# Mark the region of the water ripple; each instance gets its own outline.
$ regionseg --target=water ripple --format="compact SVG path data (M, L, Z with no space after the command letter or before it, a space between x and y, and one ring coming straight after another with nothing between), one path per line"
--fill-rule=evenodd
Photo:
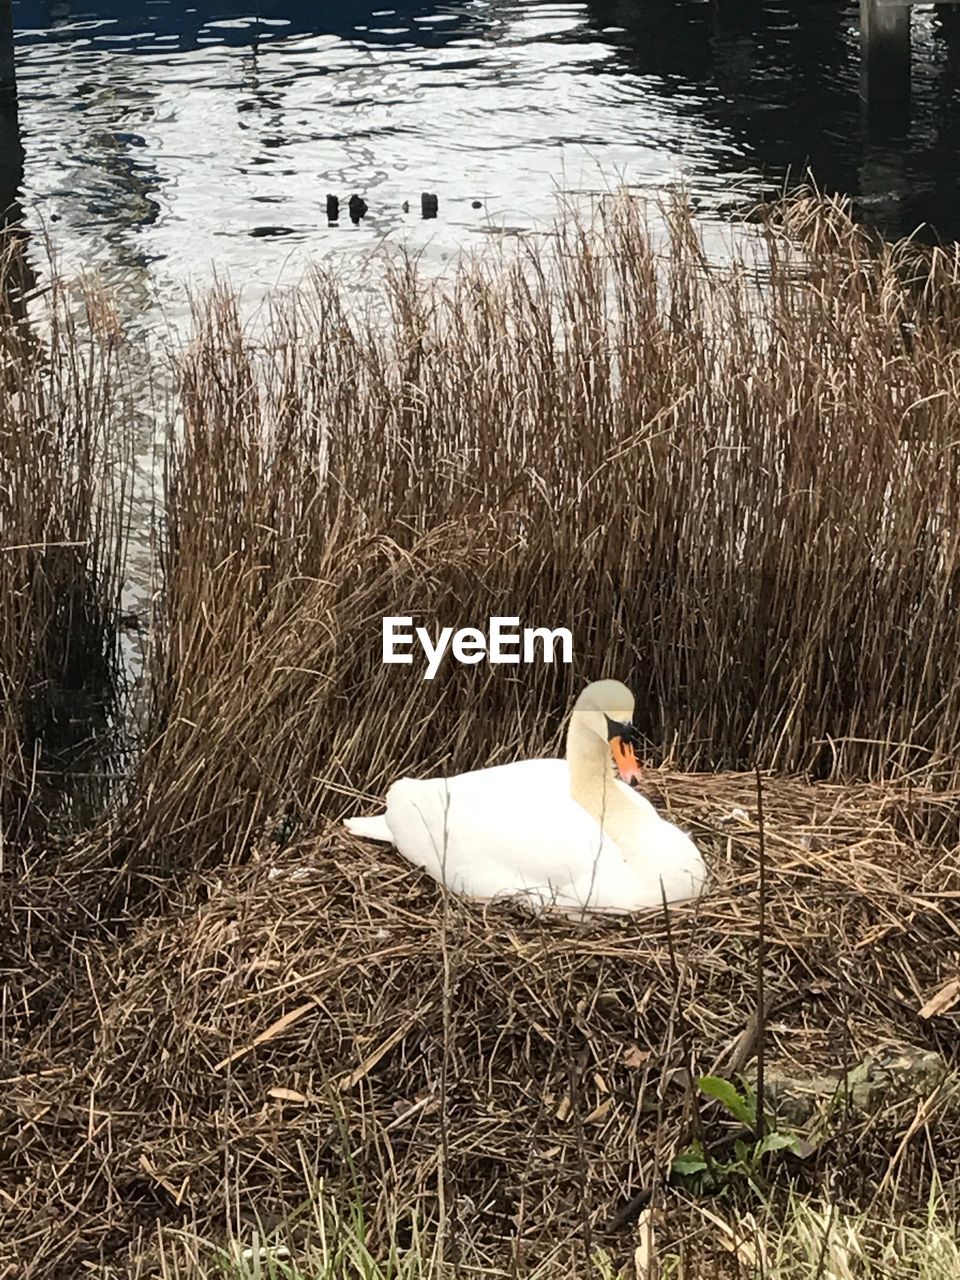
M733 185L773 186L812 162L824 184L860 193L875 214L909 225L931 216L946 224L959 206L960 106L957 40L947 40L931 14L917 20L916 108L907 134L884 143L864 134L857 91L856 5L760 0L728 16L696 0L605 0L463 0L454 4L414 0L258 0L258 14L178 0L89 0L55 23L42 0L14 0L25 167L20 199L29 228L47 231L66 262L98 265L123 282L144 325L169 312L181 283L203 284L227 270L255 294L319 257L364 280L369 250L379 243L409 247L437 266L497 229L534 230L553 218L558 191L605 191L621 180L652 191L682 178L707 207L724 199ZM370 210L359 226L326 223L326 195L362 194ZM439 217L425 222L419 217L422 190L439 195Z

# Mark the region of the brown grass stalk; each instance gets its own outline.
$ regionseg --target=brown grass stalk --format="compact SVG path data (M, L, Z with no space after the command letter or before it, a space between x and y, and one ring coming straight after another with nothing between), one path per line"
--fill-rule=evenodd
M795 201L780 220L806 243L802 251L776 226L752 244L761 265L709 266L689 212L673 207L665 243L656 242L635 203L614 202L593 230L563 225L552 245L491 269L468 265L443 284L425 283L410 264L387 278L381 319L359 318L325 277L277 309L265 334L245 334L232 298L219 294L200 312L196 339L183 368L184 429L170 452L163 594L155 642L153 743L144 760L131 844L141 864L202 863L241 857L250 833L288 813L309 824L378 795L399 772L465 768L556 746L565 707L582 678L614 673L633 685L652 757L699 769L748 768L755 758L780 771L952 786L960 780L960 689L949 657L960 643L957 414L960 383L955 256L932 252L921 288L906 245L875 253L840 208ZM482 625L491 614L519 615L524 624L573 627L576 668L444 667L430 684L409 668L381 666L380 618L393 613L427 624Z
M870 246L839 205L795 199L755 242L760 265L710 266L688 211L674 207L659 238L630 201L612 202L594 229L566 223L552 241L494 269L475 264L432 286L405 265L387 279L379 317L358 316L324 277L277 307L266 330L244 329L235 299L219 293L200 308L167 461L160 597L148 655L149 735L130 794L94 834L14 885L0 999L2 1083L0 1267L27 1280L82 1274L178 1274L202 1239L278 1223L294 1248L318 1180L340 1204L361 1203L373 1252L435 1233L449 1191L460 1270L528 1274L545 1258L562 1274L581 1274L593 1245L630 1258L637 1188L655 1188L657 1254L679 1250L696 1276L743 1276L672 1166L688 1134L690 1063L746 1074L763 1035L765 1094L774 1110L799 1077L843 1098L838 1059L864 1067L875 1091L842 1107L842 1160L815 1120L794 1122L819 1146L788 1175L851 1204L873 1188L890 1214L960 1186L955 1011L918 1015L956 977L960 763L958 562L960 266L953 253ZM560 749L565 713L582 680L604 674L630 682L669 812L703 844L712 882L701 903L627 919L532 919L515 905L466 903L339 829L342 812L373 807L398 773L449 771ZM122 542L103 507L96 460L114 414L118 351L57 330L43 358L17 353L19 382L0 408L0 449L22 486L0 482L3 587L16 603L0 625L0 668L10 690L0 762L15 824L32 781L23 705L63 665L64 619L86 616L81 580L109 602ZM380 661L380 618L407 613L426 626L481 624L492 614L575 631L574 668L442 667L434 683ZM109 896L93 871L123 861L153 893L106 904L127 914L121 936L64 930L82 912L94 932ZM764 767L763 838L753 817L755 765ZM730 1128L704 1107L705 1142ZM762 899L764 1001L755 946ZM894 1074L932 1061L937 1080Z
M105 299L93 287L71 299L58 287L48 292L46 306L30 317L16 304L20 240L0 241L0 632L0 855L39 833L49 835L51 819L64 805L63 777L67 769L109 769L91 747L93 738L103 736L117 694L117 624L125 542L126 480L123 451L125 401L119 335Z

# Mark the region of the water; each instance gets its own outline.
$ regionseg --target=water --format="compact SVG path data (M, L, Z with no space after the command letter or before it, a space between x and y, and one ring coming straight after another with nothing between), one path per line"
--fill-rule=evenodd
M823 186L856 194L863 215L895 234L931 221L944 237L959 234L960 24L945 25L931 12L915 12L913 119L885 136L866 126L859 101L856 5L835 0L456 0L239 0L187 6L182 0L13 0L24 160L17 197L34 244L28 253L39 276L46 265L38 236L47 235L66 266L96 267L119 289L126 321L148 329L185 314L184 289L226 275L255 298L317 259L335 263L362 284L368 255L380 244L409 246L435 266L490 237L527 233L550 222L558 192L595 193L623 183L651 193L683 180L711 217L733 199L777 186L811 166ZM360 224L326 225L326 194L362 194L370 209ZM421 218L422 191L438 194L438 217Z

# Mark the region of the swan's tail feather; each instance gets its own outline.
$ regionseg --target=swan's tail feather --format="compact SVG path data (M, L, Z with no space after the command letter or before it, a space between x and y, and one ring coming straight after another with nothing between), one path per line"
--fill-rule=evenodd
M384 815L365 817L349 817L344 820L344 825L350 833L361 838L392 843L392 837Z

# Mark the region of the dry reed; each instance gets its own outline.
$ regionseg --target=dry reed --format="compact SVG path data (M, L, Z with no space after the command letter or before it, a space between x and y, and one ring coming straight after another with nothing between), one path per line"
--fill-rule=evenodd
M621 1262L634 1251L634 1217L652 1192L660 1246L683 1257L686 1276L745 1275L671 1171L671 1158L692 1136L686 1072L748 1073L757 1047L754 1007L759 845L753 776L661 775L657 778L674 817L692 829L706 851L714 881L705 902L670 910L673 967L661 912L584 923L533 917L513 907L446 901L428 878L331 830L282 852L264 841L247 867L204 874L119 946L87 949L85 969L55 1017L39 1022L3 1100L21 1128L9 1142L1 1255L24 1280L77 1275L88 1264L108 1275L157 1275L157 1249L185 1257L195 1237L249 1240L254 1227L296 1245L303 1202L320 1178L336 1203L362 1206L368 1247L380 1258L416 1229L445 1240L467 1276L495 1266L522 1276L544 1258L560 1257L551 1275L586 1275L583 1237ZM932 1185L950 1200L960 1190L957 1010L923 1018L919 1011L957 972L957 852L914 834L931 823L915 799L884 786L850 788L767 779L765 784L767 1079L832 1080L817 1151L781 1171L801 1189L825 1188L839 1206L875 1204L880 1215L922 1206ZM846 1110L843 1077L864 1063L879 1083L871 1105ZM702 1131L720 1161L730 1149L730 1118L704 1106ZM956 823L957 795L923 800L942 822ZM889 1062L934 1061L935 1071L897 1078Z
M873 252L840 208L798 201L786 207L787 232L766 233L759 270L708 266L690 215L674 207L665 246L654 244L635 203L615 202L591 232L565 224L553 244L496 269L465 267L447 284L428 285L407 265L390 276L378 322L352 316L326 278L276 311L265 335L245 336L233 300L221 294L204 310L183 373L184 431L170 455L165 581L153 661L154 731L130 828L133 856L144 866L209 864L239 857L253 832L285 815L303 823L378 794L401 771L468 767L557 745L562 713L582 678L613 673L633 685L652 758L700 769L750 768L953 786L960 782L960 689L952 656L960 646L957 410L960 381L958 258L936 250L918 284L909 245ZM491 615L519 616L525 624L573 627L576 665L526 672L448 664L430 684L406 668L381 666L380 617L398 613L430 626L481 624Z
M116 692L119 597L123 561L126 470L123 454L125 397L117 334L105 299L92 288L73 300L54 285L43 313L30 320L18 300L20 239L7 237L0 246L0 600L0 844L13 848L39 831L48 837L52 811L62 806L63 773L104 724Z
M512 1260L515 1274L557 1248L578 1275L592 1244L633 1252L630 1218L646 1194L694 1276L719 1267L669 1166L693 1132L687 1070L746 1070L756 1054L757 834L753 778L720 771L765 768L767 1088L782 1074L832 1077L891 1046L936 1055L948 1075L927 1092L894 1091L879 1112L846 1114L791 1176L851 1203L913 1201L934 1183L957 1194L956 1011L921 1019L918 1010L957 973L959 714L957 586L959 261L949 252L870 247L839 207L796 200L764 234L760 268L709 266L688 213L675 207L659 246L630 202L613 203L592 231L567 224L547 249L431 287L404 266L390 277L377 321L353 315L328 279L277 307L266 333L243 332L234 300L221 293L204 304L181 377L182 424L168 452L161 594L148 655L149 735L129 801L68 854L23 872L11 890L1 1025L4 1181L0 1186L0 1275L153 1274L186 1233L217 1237L289 1218L314 1175L369 1214L371 1248L417 1221L472 1266ZM659 775L669 805L703 844L715 882L701 905L661 915L575 924L449 900L393 856L345 840L338 815L376 800L397 773L461 768L558 748L564 714L581 680L608 673L633 684L652 760L703 772ZM445 666L432 684L380 662L380 618L404 613L431 627L517 614L526 624L573 627L577 664L525 672ZM64 480L91 471L52 447L43 483L59 523L18 499L24 539L90 541L96 486ZM18 637L54 635L46 576L33 619L4 624L4 671L33 689ZM77 352L58 369L81 424L110 422L109 396L71 399L91 368ZM23 778L23 722L10 718L3 778ZM25 416L1 438L26 476ZM723 1152L730 1126L704 1106L704 1136ZM117 529L97 540L97 565L116 565ZM128 909L119 938L102 932L103 915ZM38 423L61 421L31 389Z

